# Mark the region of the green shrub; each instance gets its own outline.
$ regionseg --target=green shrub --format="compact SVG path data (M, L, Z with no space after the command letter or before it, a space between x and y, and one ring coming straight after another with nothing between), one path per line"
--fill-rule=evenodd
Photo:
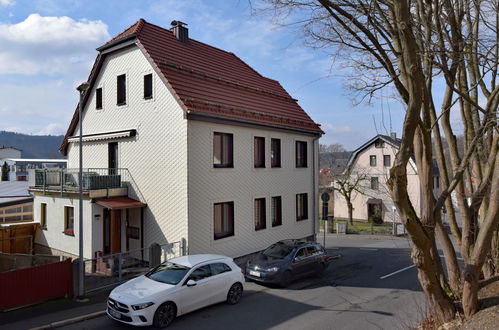
M380 213L376 213L370 216L369 221L370 222L376 225L383 224L383 220Z

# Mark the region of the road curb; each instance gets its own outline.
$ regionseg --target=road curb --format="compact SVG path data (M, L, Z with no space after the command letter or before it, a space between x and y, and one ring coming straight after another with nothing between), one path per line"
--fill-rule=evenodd
M45 325L37 327L32 328L29 330L36 330L51 329L56 328L83 321L101 316L105 314L107 312L104 310L80 316L60 321L55 322Z

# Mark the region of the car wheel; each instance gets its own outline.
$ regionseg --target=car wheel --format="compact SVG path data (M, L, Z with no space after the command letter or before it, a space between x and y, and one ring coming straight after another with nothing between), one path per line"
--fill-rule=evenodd
M171 302L166 302L159 306L154 315L153 322L154 327L159 328L165 328L171 324L175 318L177 312L175 304Z
M240 300L242 296L243 290L243 288L241 284L240 283L236 283L232 285L227 295L227 302L232 305L237 304Z
M321 263L320 265L319 263L319 269L318 267L317 275L318 277L322 277L324 274L327 267L327 265Z
M281 275L280 286L284 288L288 287L291 284L292 276L291 272L288 270Z

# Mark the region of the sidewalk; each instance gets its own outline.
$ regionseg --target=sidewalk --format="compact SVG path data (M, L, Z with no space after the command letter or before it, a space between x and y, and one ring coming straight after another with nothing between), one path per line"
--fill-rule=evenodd
M89 301L82 303L77 302L73 299L58 299L49 301L35 305L6 312L0 312L0 329L28 329L46 326L53 324L51 327L56 327L57 322L83 317L96 313L104 312L106 308L106 300L110 291L106 290L88 296Z

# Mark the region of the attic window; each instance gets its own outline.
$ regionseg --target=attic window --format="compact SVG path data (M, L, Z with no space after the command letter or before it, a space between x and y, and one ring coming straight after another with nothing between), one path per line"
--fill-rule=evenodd
M144 75L144 99L152 99L153 95L152 82L152 74L146 74L148 75Z
M126 103L126 76L124 73L123 75L119 75L117 78L117 105L125 105Z
M384 146L384 142L382 140L378 140L376 141L375 142L375 148L383 148Z
M97 88L96 91L96 109L102 109L102 88Z

